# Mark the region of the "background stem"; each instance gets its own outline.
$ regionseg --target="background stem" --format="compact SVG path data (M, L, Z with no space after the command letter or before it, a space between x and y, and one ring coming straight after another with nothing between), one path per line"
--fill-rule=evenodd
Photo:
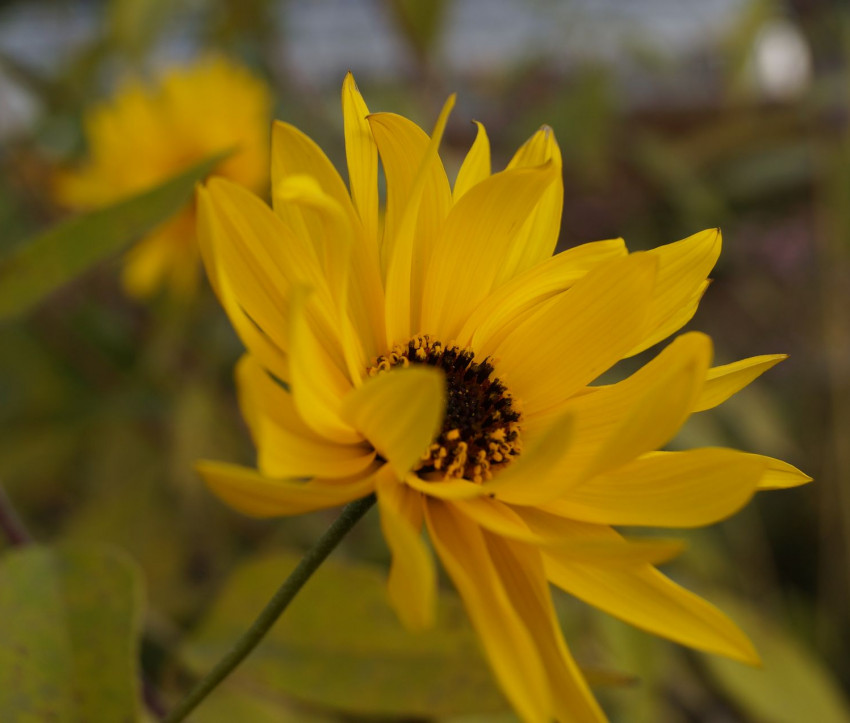
M16 511L12 503L1 484L0 485L0 529L7 538L10 544L14 546L22 546L33 542L32 538Z

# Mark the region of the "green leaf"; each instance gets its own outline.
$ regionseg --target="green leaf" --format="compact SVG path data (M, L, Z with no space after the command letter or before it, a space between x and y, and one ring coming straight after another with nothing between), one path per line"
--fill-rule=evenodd
M352 714L406 717L430 717L506 711L506 704L480 654L478 644L456 595L441 594L437 627L418 635L404 630L387 603L385 571L365 564L345 564L330 560L313 576L259 647L232 676L232 682L270 698L282 695L309 704ZM276 555L247 563L234 573L204 621L183 649L184 662L199 674L206 673L240 635L299 559L292 555Z
M142 602L141 584L134 565L118 552L90 549L58 551L36 546L7 553L0 561L0 684L0 720L26 723L40 721L134 723L139 718L137 662Z
M719 601L720 606L741 624L753 641L763 661L763 668L752 668L733 661L714 657L706 657L709 670L721 688L746 714L746 719L759 723L798 723L802 721L816 721L820 723L846 723L850 718L850 708L834 677L818 658L788 631L771 622L762 614L756 616L744 607L727 599Z
M60 286L82 273L99 261L135 241L180 209L189 199L195 184L206 176L228 155L229 151L208 158L153 189L105 207L68 220L24 243L0 260L0 320L26 311Z

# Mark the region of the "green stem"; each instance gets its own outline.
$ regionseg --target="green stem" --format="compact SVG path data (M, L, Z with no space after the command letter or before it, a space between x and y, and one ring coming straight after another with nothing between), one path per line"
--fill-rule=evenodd
M301 588L344 537L375 503L375 495L370 495L347 505L339 516L306 554L259 614L249 629L238 639L233 647L195 687L183 701L164 719L162 723L177 723L184 720L253 650L261 641Z

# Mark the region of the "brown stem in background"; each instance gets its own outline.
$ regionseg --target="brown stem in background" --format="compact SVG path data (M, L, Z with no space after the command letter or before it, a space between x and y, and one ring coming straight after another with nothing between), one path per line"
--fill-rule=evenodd
M32 543L33 539L17 513L11 501L1 483L0 486L0 528L12 546L21 546Z

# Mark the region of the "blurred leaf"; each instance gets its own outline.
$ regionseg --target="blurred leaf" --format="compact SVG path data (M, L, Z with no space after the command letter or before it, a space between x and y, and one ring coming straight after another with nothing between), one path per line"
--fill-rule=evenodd
M316 573L255 652L234 674L233 680L266 696L283 695L306 703L359 715L430 717L504 711L507 706L478 650L478 645L457 597L445 593L440 600L437 628L416 634L404 631L386 600L386 574L378 567L330 560ZM249 625L261 607L297 563L298 557L287 553L250 562L235 572L202 624L183 650L185 662L200 674L207 671Z
M763 660L763 669L752 668L736 662L708 655L705 660L711 673L728 696L747 713L747 719L761 723L798 723L802 721L816 721L820 723L846 723L850 718L850 708L832 674L811 651L807 649L787 631L768 620L763 614L755 615L742 605L727 599L720 602L720 607L741 623L752 639Z
M210 173L228 153L219 153L195 165L157 187L104 208L70 219L18 247L0 261L0 320L28 310L53 291L111 253L119 250L140 237L177 211L189 198L195 183Z
M138 719L137 644L141 619L141 586L136 570L129 560L114 552L93 549L60 551L39 547L31 547L7 553L0 563L0 678L0 721L111 721L131 723Z

